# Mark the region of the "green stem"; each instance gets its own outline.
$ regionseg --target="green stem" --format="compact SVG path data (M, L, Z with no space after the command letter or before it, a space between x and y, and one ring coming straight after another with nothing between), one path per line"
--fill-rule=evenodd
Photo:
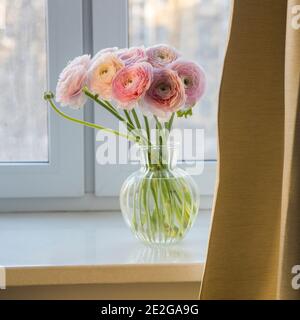
M155 116L153 116L156 122L158 129L161 130L162 128L162 126L159 120L158 120L157 116L153 115Z
M121 117L119 114L118 110L107 100L103 100L105 104L106 103L108 106L108 107L112 109L112 111L118 113L119 116Z
M141 125L139 119L135 110L136 109L132 109L132 113L135 121L136 123L137 128L140 129L141 129Z
M127 110L124 110L124 113L126 117L128 122L134 127L134 125L129 113Z
M58 113L61 116L70 121L89 127L100 130L120 136L133 141L136 142L136 140L131 138L128 136L118 131L104 127L100 125L95 124L78 119L72 117L64 113L60 110L57 108L52 99L53 98L46 97L46 99L50 104L54 111Z
M103 107L109 112L114 115L117 119L125 123L129 132L133 131L134 132L133 136L139 141L140 140L145 142L146 138L141 135L136 133L135 130L136 129L129 115L130 121L127 117L128 121L118 113L117 109L108 101L106 100L103 101L99 99L97 95L95 95L91 92L89 90L87 87L83 87L83 92L91 99L95 102Z
M148 145L151 144L150 140L150 136L147 138L145 138L142 132L142 127L139 120L138 116L135 110L136 109L132 109L132 111L131 111L133 115L136 125L139 130L140 134L141 132L141 137L144 142Z
M153 115L155 116L153 116L156 122L156 143L157 145L160 144L160 138L162 127L162 126L160 122L157 117L158 116Z
M169 120L166 125L167 129L170 131L171 131L175 115L175 111L174 114L173 112Z
M166 144L165 138L164 135L163 128L160 122L157 117L158 116L154 116L154 118L156 122L156 128L158 132L158 134L156 138L157 144L160 146L159 151L159 161L162 168L164 167L163 158L163 151L164 151L162 146Z
M155 137L155 141L156 145L159 145L159 132L158 134L159 130L159 127L157 123L156 124L155 129L156 127L156 132L154 133L156 133Z
M88 97L95 102L100 105L104 108L109 112L114 115L117 119L125 123L126 123L128 129L132 130L136 128L131 124L132 123L127 122L125 118L123 118L113 106L107 101L103 101L98 98L98 97L88 90L89 89L85 87L84 86L83 91L87 97Z
M151 142L150 129L149 122L147 116L143 115L145 116L143 116L145 125L146 131L148 142L148 158L149 164L151 167L151 149L150 151L151 146Z
M146 130L147 137L149 142L149 145L151 145L150 128L149 123L147 116L143 115L145 116L143 116Z

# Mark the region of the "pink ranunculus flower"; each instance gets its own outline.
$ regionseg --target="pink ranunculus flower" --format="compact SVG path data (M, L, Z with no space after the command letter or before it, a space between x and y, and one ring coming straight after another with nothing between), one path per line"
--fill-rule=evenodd
M183 83L179 77L176 72L170 69L154 69L153 76L153 80L151 85L144 97L143 102L141 106L142 111L146 114L150 112L157 116L161 118L165 118L169 117L172 112L175 112L181 108L185 103L186 97Z
M72 107L76 109L82 108L88 99L82 91L82 88L86 85L87 81L87 73L90 63L90 55L84 55L74 59L74 60L68 63L68 64L61 73L59 77L56 89L56 100L63 106L68 106Z
M110 53L118 51L120 49L117 47L109 47L111 48L106 48L102 49L96 53L92 59L91 63L92 63L97 60L100 56L106 53Z
M120 60L114 52L108 52L99 56L99 58L92 63L88 72L88 85L90 89L94 94L98 94L101 98L106 99L110 99L112 92L112 83L115 76L118 71L124 67L124 63Z
M197 102L203 95L206 87L206 81L205 74L202 68L197 64L193 62L179 59L168 66L173 70L177 72L183 83L185 88L185 92L187 97L185 107L189 108L194 106Z
M153 68L149 63L145 62L141 62L126 66L118 72L113 81L112 86L112 96L114 100L116 100L120 107L126 109L132 109L136 103L141 99L150 86L152 79Z
M167 45L161 44L162 45L157 45L147 48L146 53L146 54L148 58L148 62L154 67L159 68L164 67L170 63L174 62L179 57L179 53L173 48Z
M126 66L134 64L134 63L147 61L147 57L146 52L144 47L133 47L131 48L125 49L121 49L118 53L118 57L123 61Z

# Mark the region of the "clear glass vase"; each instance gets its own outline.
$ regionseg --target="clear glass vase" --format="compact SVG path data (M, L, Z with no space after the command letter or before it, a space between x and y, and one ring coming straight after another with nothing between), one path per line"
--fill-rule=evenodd
M199 210L199 194L197 185L189 174L176 166L177 162L177 148L174 146L164 145L140 146L141 168L128 177L121 188L120 197L120 204L123 215L127 223L136 237L144 242L154 244L169 244L174 243L182 239L193 225Z

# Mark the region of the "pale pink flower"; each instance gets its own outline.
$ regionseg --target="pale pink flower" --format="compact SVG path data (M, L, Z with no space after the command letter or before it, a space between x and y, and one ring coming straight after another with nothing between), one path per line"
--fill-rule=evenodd
M115 77L112 84L112 95L113 99L117 101L120 107L126 109L132 109L137 101L141 99L150 86L152 80L152 76L153 68L149 63L145 62L137 63L127 66L120 70Z
M176 72L175 72L170 69L155 69L153 73L153 80L151 85L144 97L143 102L141 105L142 111L146 114L150 112L157 116L161 118L165 118L169 117L172 112L175 112L181 108L185 103L186 96L185 95L184 85L179 77Z
M91 63L92 63L97 60L100 56L106 53L110 53L115 52L119 50L118 47L109 47L111 48L106 48L102 49L96 53L92 59Z
M126 66L131 65L138 62L143 62L147 60L147 56L144 47L131 47L133 48L123 49L121 50L117 53L119 58L123 61Z
M83 107L87 100L87 98L83 92L82 93L82 88L86 85L87 81L87 73L90 63L90 55L84 55L74 59L74 60L68 63L68 64L61 73L59 77L56 89L56 100L63 106L69 106L77 109Z
M162 45L158 45L150 47L146 49L146 54L148 58L148 62L154 67L159 68L164 67L170 63L174 61L179 57L179 53L173 48L167 45L161 44Z
M183 83L185 88L185 92L187 97L185 105L188 108L194 106L199 99L203 96L205 89L206 85L206 81L205 74L202 68L197 64L190 61L178 60L174 62L168 66L173 70L177 72Z
M117 72L124 67L124 63L119 59L115 53L110 52L100 55L98 59L93 62L88 72L88 84L90 89L94 94L98 94L101 98L106 99L110 99L112 91L112 82Z

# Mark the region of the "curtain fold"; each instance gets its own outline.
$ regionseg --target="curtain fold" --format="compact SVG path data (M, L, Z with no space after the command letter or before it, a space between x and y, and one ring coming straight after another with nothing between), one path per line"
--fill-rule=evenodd
M278 297L281 299L300 299L300 290L293 289L291 282L293 276L292 269L295 265L300 265L300 0L289 0L287 11L286 46L285 92L285 140L282 199L282 219L281 242L281 252L279 280Z
M219 163L217 189L213 211L213 217L206 264L200 295L200 299L252 299L299 298L300 291L294 290L291 286L291 269L293 265L300 264L300 123L299 106L300 30L295 29L292 24L294 5L300 5L300 0L234 0L230 37L224 67L219 99L218 127L219 133Z

